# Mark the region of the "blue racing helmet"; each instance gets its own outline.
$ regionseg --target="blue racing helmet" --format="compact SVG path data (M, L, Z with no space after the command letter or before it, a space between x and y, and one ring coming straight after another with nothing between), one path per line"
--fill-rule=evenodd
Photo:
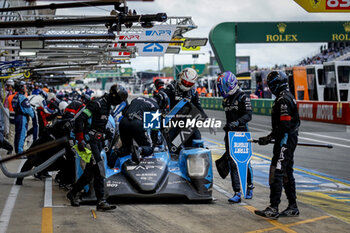
M236 77L232 72L228 71L226 71L218 76L217 81L217 86L221 96L225 98L226 98L230 95L233 95L239 88L238 81Z

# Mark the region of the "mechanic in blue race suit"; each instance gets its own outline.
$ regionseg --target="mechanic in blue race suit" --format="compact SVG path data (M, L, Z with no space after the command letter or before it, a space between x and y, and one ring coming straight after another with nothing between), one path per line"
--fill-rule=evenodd
M299 212L296 201L296 195L295 180L293 175L294 153L298 140L298 129L300 125L300 121L296 101L294 97L288 88L288 77L284 72L278 71L271 71L267 77L267 83L270 90L276 97L272 107L271 117L272 121L272 132L267 136L259 138L259 145L265 145L269 143L274 139L273 156L271 161L269 181L270 187L270 205L264 210L256 210L255 214L273 219L277 219L279 217L287 217L298 216ZM279 214L278 207L281 200L282 188L283 186L288 200L288 207Z
M204 118L208 118L201 106L198 94L194 88L198 77L197 73L194 69L190 68L186 68L180 72L176 81L166 86L165 92L168 96L170 100L170 110L181 100L185 99L192 103L198 110L204 114ZM192 141L197 139L201 139L201 135L199 130L195 128L194 132L184 145L186 147L192 147ZM209 127L210 133L215 133L215 129Z
M72 206L79 206L78 193L93 179L93 184L97 201L97 210L103 211L115 209L116 207L109 204L106 200L104 187L105 173L104 163L101 156L101 152L103 148L103 143L106 131L106 127L111 110L111 106L117 106L128 98L128 94L124 87L115 84L111 86L109 93L88 103L83 112L78 117L75 122L75 132L79 151L85 151L85 142L89 144L92 152L91 162L87 163L83 173L76 183L72 186L72 190L67 193L67 197L70 201ZM91 124L87 123L91 118Z
M227 200L233 203L237 203L241 202L241 192L240 181L237 167L235 163L231 157L229 152L228 131L239 131L248 132L248 123L252 118L252 108L250 100L242 89L240 89L237 78L232 72L226 71L218 76L217 81L217 85L219 92L223 98L223 102L222 102L226 117L226 123L223 128L225 132L225 145L226 151L224 155L228 163L231 177L232 186L235 193L233 197ZM248 173L247 182L248 186L246 195L246 199L251 199L253 195L253 182L252 184L253 177L251 164L249 162L248 167Z
M42 85L41 83L34 83L34 88L32 92L32 95L40 95L40 94L44 96L46 99L47 97L47 93L41 89Z
M85 94L91 97L91 96L94 92L95 91L91 90L87 85L85 88Z
M29 117L34 118L34 111L31 106L28 100L25 96L25 81L21 81L17 83L16 82L15 89L17 93L13 98L12 102L12 106L14 110L15 116L15 143L14 141L15 149L15 153L19 153L23 152L23 149L26 136L28 128L28 123Z
M139 97L133 100L126 108L123 112L123 117L119 125L119 130L120 136L122 143L122 147L118 149L116 154L112 155L112 157L109 162L109 167L114 167L115 162L117 157L121 157L129 154L135 149L139 153L132 153L133 156L132 159L134 162L139 163L142 156L148 156L152 154L153 150L152 143L157 145L161 144L160 143L157 136L159 131L153 129L149 138L147 131L144 127L144 112L157 112L157 109L159 114L165 114L169 106L169 101L167 96L164 92L160 91L151 98L143 97ZM138 147L133 147L133 139L137 143ZM136 156L140 153L140 157Z

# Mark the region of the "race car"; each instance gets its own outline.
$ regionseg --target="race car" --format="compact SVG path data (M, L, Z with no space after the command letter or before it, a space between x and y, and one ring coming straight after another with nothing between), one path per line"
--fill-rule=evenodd
M117 159L113 168L110 168L107 164L107 156L104 150L101 153L104 159L104 163L106 172L105 187L106 194L109 200L117 199L121 197L132 198L147 198L170 197L184 197L192 201L211 201L212 197L213 175L211 150L204 148L203 140L193 140L191 149L180 147L185 141L178 145L179 149L169 149L167 148L174 145L168 141L162 135L162 145L154 147L154 152L151 156L145 157L138 164L132 161L132 155L128 155ZM174 108L167 116L173 116L186 106L187 108L187 114L197 116L198 112L194 106L184 100L174 107ZM95 199L91 184L83 192L81 203L93 201ZM76 162L76 178L82 174L81 159L77 155ZM176 134L171 137L176 139ZM115 123L110 121L111 125Z

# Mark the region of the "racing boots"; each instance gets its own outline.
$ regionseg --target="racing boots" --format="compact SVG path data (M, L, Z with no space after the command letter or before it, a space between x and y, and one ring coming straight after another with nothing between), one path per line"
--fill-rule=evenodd
M300 213L296 204L291 204L293 205L288 205L288 206L285 210L280 213L280 217L295 217L299 216Z
M268 207L264 210L256 210L253 212L257 215L271 219L275 219L274 220L278 219L279 215L278 208L272 207L270 206Z
M78 195L77 194L72 192L73 191L69 191L66 196L70 201L71 205L71 206L78 207L80 206L79 199Z
M133 145L131 149L132 159L133 162L137 164L139 164L141 160L141 152L142 148L139 148L135 145Z
M234 203L240 203L241 201L241 192L236 192L234 196L232 198L228 199L229 202Z
M248 186L246 193L245 199L252 199L253 195L253 191L254 187L252 184Z
M17 178L16 181L16 185L23 185L23 178Z
M115 205L111 205L105 200L102 200L98 201L96 208L97 211L106 211L116 209L116 206Z

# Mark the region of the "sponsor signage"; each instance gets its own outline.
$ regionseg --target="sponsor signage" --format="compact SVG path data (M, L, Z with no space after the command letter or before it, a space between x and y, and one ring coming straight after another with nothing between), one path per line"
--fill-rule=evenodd
M118 38L119 41L125 41L125 42L124 46L122 43L115 43L114 46L116 48L121 48L123 46L129 47L136 46L136 43L128 43L128 41L139 41L140 39L140 35L138 34L128 34L124 35L120 35ZM112 56L129 56L132 54L129 52L112 52Z
M186 64L182 65L176 65L175 68L175 77L177 77L177 76L183 69L187 68L191 68L195 69L197 73L199 76L202 75L205 69L206 65L204 64Z
M122 69L117 69L115 72L111 71L101 71L93 73L90 73L85 77L90 78L107 78L124 77L129 77L133 76L133 69L131 68L120 68Z
M228 71L236 73L236 43L283 43L316 42L342 42L350 41L350 21L319 21L313 22L307 21L293 22L282 21L278 22L224 22L217 25L209 32L209 41L219 65L221 72ZM314 2L321 2L318 0L311 0ZM337 1L338 5L340 6L340 1ZM345 4L344 0L341 3Z
M251 142L247 141L251 139L251 134L248 132L230 132L228 133L229 139L229 146L230 156L233 160L237 166L241 185L242 193L245 198L247 187L248 165L251 159L252 155L252 149Z
M338 12L336 13L345 12L350 12L350 0L293 0L297 3L308 12L314 13L317 12Z
M200 46L194 46L186 47L185 48L184 43L170 43L169 46L180 46L181 48L181 50L186 51L200 51ZM187 39L185 38L173 38L172 40L184 41Z
M331 21L329 22L275 22L237 23L237 43L289 43L304 42L349 41L350 39L350 21Z
M302 120L320 121L325 122L333 123L346 124L350 125L350 103L346 102L347 103L335 102L328 102L306 101L297 101L299 115Z
M159 41L170 41L173 35L177 25L156 25L151 28L147 29L143 29L142 33L132 33L119 36L118 41L125 41L125 46L136 46L139 56L163 56L166 51L168 47L169 43L159 43ZM124 52L118 52L114 55L121 56L127 56L131 53ZM115 43L114 47L121 47L122 43ZM132 43L139 41L150 41L146 43Z

